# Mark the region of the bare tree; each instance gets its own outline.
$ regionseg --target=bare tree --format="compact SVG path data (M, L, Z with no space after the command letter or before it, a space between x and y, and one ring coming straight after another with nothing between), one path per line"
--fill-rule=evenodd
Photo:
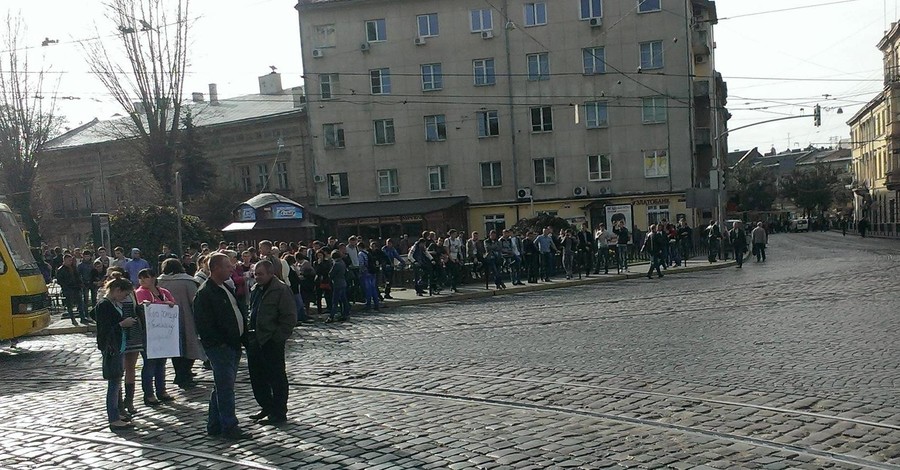
M121 137L134 138L139 145L137 151L163 192L163 198L171 200L173 196L174 174L177 168L179 131L181 123L181 105L187 60L189 24L188 12L189 0L109 0L107 18L116 32L118 50L111 50L101 40L85 43L84 50L90 69L129 116L132 128Z
M0 176L5 187L7 202L22 217L26 228L39 240L36 216L32 209L32 192L40 157L45 145L59 127L60 119L56 114L56 92L44 95L45 79L47 74L45 69L35 70L30 69L28 49L25 45L26 29L21 17L8 14L5 23L5 30L0 37L0 78Z

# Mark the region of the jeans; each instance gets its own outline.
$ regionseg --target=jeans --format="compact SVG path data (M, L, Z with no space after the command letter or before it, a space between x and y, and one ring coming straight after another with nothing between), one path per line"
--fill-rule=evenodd
M572 278L574 262L574 253L570 251L564 251L562 257L562 261L566 276L567 280Z
M94 286L82 288L82 301L85 306L86 310L88 310L96 305L97 301L98 287Z
M540 255L535 253L530 254L525 254L525 264L527 271L528 283L537 283L540 272Z
M384 267L382 273L383 271L384 287L384 296L390 296L392 283L394 278L394 271L393 267L387 268L389 267Z
M350 309L350 305L347 293L347 286L332 285L332 295L331 308L329 316L330 319L334 319L339 308L341 311L341 317L345 319L349 317Z
M214 387L210 397L208 412L207 433L215 434L227 432L237 427L237 420L235 412L235 402L234 389L236 376L241 354L241 349L225 345L205 349L214 374Z
M141 382L142 390L145 396L150 396L154 395L154 382L155 384L155 396L160 397L166 395L165 376L165 370L166 358L147 359L146 352L142 351L143 365L141 372Z
M379 309L379 296L376 284L376 277L374 273L364 272L361 275L362 284L364 295L366 308L370 308L374 301L374 308Z
M118 407L121 384L121 378L113 380L107 380L108 384L106 398L106 409L108 417L108 421L111 423L119 420L120 419Z
M658 275L658 277L662 277L662 273L660 269L664 261L664 253L655 253L651 255L651 261L647 276L650 277L655 268Z
M766 261L766 253L765 251L766 247L766 243L754 243L754 247L756 255L757 261Z
M735 247L734 249L734 253L735 259L737 262L738 267L742 267L744 255L744 251L743 247Z
M297 322L304 321L307 319L305 304L301 294L297 292L294 296L297 312Z
M617 245L616 247L618 259L618 263L621 270L628 270L628 245Z
M496 287L500 288L499 287L503 284L501 271L502 267L502 260L491 256L485 258L486 271L493 279Z
M594 269L595 273L599 273L599 269L602 267L604 271L604 274L608 274L609 263L610 259L610 255L609 246L598 246L597 257L596 256L597 261Z
M75 314L74 310L76 309L80 319L84 321L86 318L85 306L82 294L78 289L66 289L62 291L64 298L64 305L73 322L75 321Z
M541 252L542 270L543 268L542 276L542 280L549 281L552 272L554 267L554 254L551 252Z
M247 349L248 368L254 397L264 412L270 417L285 417L287 412L288 391L289 387L285 369L285 343L271 340L261 346L256 340L255 336L252 332Z
M521 270L522 260L521 256L514 256L510 259L509 264L511 276L511 281L513 284L517 284L521 282Z

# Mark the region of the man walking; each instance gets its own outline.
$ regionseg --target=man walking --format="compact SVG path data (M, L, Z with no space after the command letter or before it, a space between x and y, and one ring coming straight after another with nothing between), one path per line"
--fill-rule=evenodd
M719 247L719 241L723 237L716 221L712 220L706 230L708 242L708 259L710 263L716 262L718 257Z
M256 282L250 295L250 311L249 328L247 336L247 355L249 375L254 396L262 410L250 418L260 420L260 424L278 424L286 421L288 393L289 388L285 367L285 345L296 323L297 310L291 289L274 275L274 266L267 259L257 263L254 270Z
M406 264L393 245L393 241L389 237L385 244L381 249L387 261L382 266L385 287L384 288L384 299L394 299L391 295L391 289L393 282L395 269L394 264L394 260L397 260L401 268L405 267Z
M660 279L663 275L660 268L663 262L664 246L667 242L665 237L657 228L655 224L649 227L650 231L647 235L642 250L651 255L651 261L647 276L651 280L653 270L655 269Z
M228 255L217 253L209 257L209 279L203 283L194 299L193 308L197 331L212 368L214 379L214 385L208 408L207 433L211 436L221 436L233 440L252 439L252 435L239 429L235 411L234 385L241 354L241 346L246 330L246 307L238 303L232 289L224 283L231 278L232 267Z
M746 252L747 240L747 235L743 228L743 223L739 221L736 221L729 235L731 244L733 248L735 259L737 262L737 268L742 268L744 253Z
M758 222L756 227L751 231L751 240L754 254L756 255L756 262L765 262L766 258L767 233L764 228L762 222Z

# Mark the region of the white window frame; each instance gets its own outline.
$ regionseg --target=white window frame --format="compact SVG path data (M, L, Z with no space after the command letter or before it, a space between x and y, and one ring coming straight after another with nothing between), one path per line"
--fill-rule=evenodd
M269 168L267 163L257 163L256 167L257 173L257 190L262 191L267 191L269 179Z
M589 181L610 181L612 177L611 160L608 155L588 155L588 177Z
M534 107L530 108L532 129L532 133L538 133L553 132L553 125L552 106L542 106L540 107ZM540 119L535 120L536 115ZM535 114L536 110L539 114Z
M545 185L556 184L557 180L555 161L555 158L550 157L533 159L534 181L536 185ZM538 169L540 165L540 171L542 178L538 180Z
M506 228L506 221L505 214L487 214L483 216L485 230L484 234L484 238L487 239L491 231L496 231L500 236L500 232Z
M323 126L323 143L325 149L341 149L345 148L345 136L343 127L343 123L325 123Z
M492 10L488 8L484 9L476 9L470 10L470 31L473 33L478 33L486 31L492 31L493 27Z
M664 50L663 41L659 40L654 41L642 42L639 46L639 63L642 70L651 70L664 68ZM648 57L649 62L645 62L645 53ZM647 48L646 54L645 52L645 48Z
M239 175L241 183L241 187L245 193L249 194L253 192L252 180L251 167L248 165L244 165L239 167ZM117 198L117 202L120 202Z
M670 204L658 204L656 205L650 205L646 206L647 214L648 225L659 224L663 220L671 220L670 213Z
M383 18L368 20L365 23L367 42L372 43L387 41L386 24L386 20ZM374 26L374 30L370 30L370 25Z
M437 192L446 191L448 188L448 180L447 176L449 169L448 165L439 165L437 166L432 166L428 167L428 176L429 190L432 192ZM436 180L432 179L436 176Z
M499 137L499 112L496 110L487 110L485 111L480 111L476 113L476 118L479 138Z
M328 191L329 199L341 199L349 197L349 190L348 175L345 171L341 173L332 173L327 175L326 179L328 186ZM339 191L333 191L336 187Z
M502 186L502 162L498 161L491 161L489 162L481 162L480 166L482 185L483 188L497 188ZM489 176L489 181L485 181L486 169ZM486 182L491 184L485 184Z
M606 74L605 48L601 46L582 48L583 62L583 73L586 75Z
M425 125L425 138L426 142L442 142L447 140L446 116L442 114L430 115L424 117Z
M527 78L530 81L538 81L549 80L550 76L550 71L549 52L539 52L526 54ZM533 67L535 68L534 73L533 72Z
M608 101L604 100L584 102L585 114L585 123L587 129L594 129L605 128L609 126L608 105Z
M369 71L370 83L370 90L372 95L391 95L391 83L390 68L381 68L379 69L373 69ZM375 84L377 79L377 85Z
M579 11L581 20L588 20L598 18L602 18L602 0L580 0Z
M339 83L339 74L319 74L320 100L329 100L334 99L335 92L335 88L337 88Z
M547 24L547 9L546 2L533 2L524 4L523 20L523 24L527 27L542 26ZM540 21L539 17L542 12L543 16L543 21ZM529 21L529 12L532 19L532 21Z
M422 86L422 91L438 91L443 89L443 85L442 64L440 63L421 64Z
M642 98L642 105L641 109L642 113L642 120L643 124L656 124L665 123L667 120L667 101L665 96L655 96Z
M439 22L437 13L428 13L426 14L417 15L416 19L417 27L418 37L435 37L439 36ZM424 19L425 23L422 23Z
M638 0L638 13L645 13L656 12L661 11L662 0ZM645 8L645 3L653 3L656 5L655 8Z
M396 140L394 121L393 119L381 119L373 121L374 141L376 145L391 145L395 144ZM379 142L379 129L383 136L382 142Z
M383 169L377 171L377 179L379 195L392 195L399 194L399 178L397 169Z
M642 158L645 178L663 178L669 176L669 156L667 150L656 150L652 151L644 151Z
M492 86L496 84L496 67L494 58L473 59L473 74L474 80L473 82L475 86Z
M280 161L276 163L276 175L278 183L278 189L285 190L289 189L288 169L287 162Z

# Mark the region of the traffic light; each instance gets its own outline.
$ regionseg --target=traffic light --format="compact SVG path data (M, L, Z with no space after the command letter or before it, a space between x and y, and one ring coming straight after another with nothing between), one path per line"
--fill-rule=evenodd
M817 127L821 126L821 109L820 105L817 104L814 109L814 125Z

